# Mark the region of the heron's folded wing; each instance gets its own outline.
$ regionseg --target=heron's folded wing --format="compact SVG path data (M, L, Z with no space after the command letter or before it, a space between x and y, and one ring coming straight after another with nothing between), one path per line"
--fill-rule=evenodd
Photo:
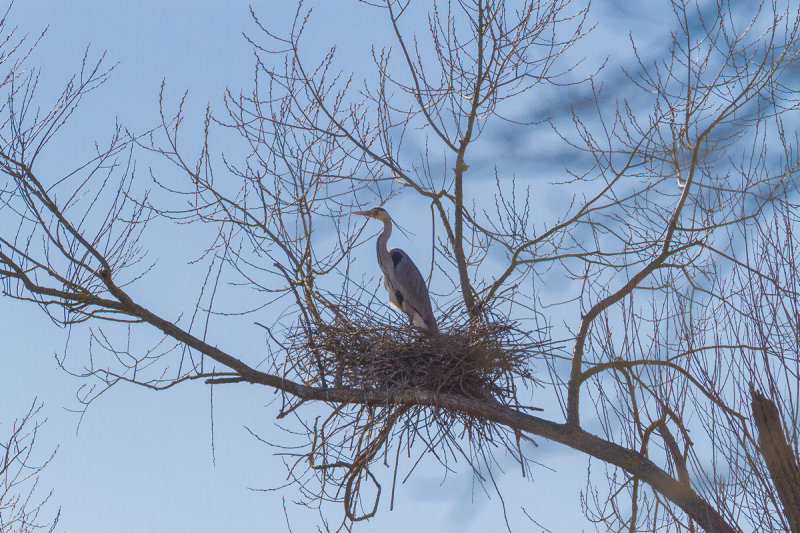
M419 314L432 329L436 329L436 321L433 315L429 292L422 274L407 254L402 249L394 248L389 251L392 261L396 288L402 292L405 304Z

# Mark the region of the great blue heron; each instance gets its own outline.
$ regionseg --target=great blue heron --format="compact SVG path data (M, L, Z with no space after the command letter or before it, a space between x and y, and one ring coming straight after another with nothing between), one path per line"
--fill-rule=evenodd
M438 331L437 323L433 314L429 293L424 280L419 270L407 254L402 250L398 248L387 249L387 242L392 230L392 221L387 211L381 207L376 207L366 211L355 211L350 214L362 215L382 221L385 228L377 240L377 252L378 262L383 274L384 284L389 295L389 302L391 306L407 314L411 325L416 325L430 332Z

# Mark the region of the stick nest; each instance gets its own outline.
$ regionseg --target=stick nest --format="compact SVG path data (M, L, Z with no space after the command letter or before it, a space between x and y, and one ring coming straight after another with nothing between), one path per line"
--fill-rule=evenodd
M360 312L348 319L340 315L329 323L308 321L290 332L282 367L284 374L316 386L387 392L421 390L437 394L460 395L482 401L497 402L518 408L517 387L535 385L531 362L543 351L544 342L532 340L533 334L520 331L511 323L501 321L466 324L443 323L441 333L431 334L397 323L391 324L367 312ZM485 419L435 406L393 404L388 393L386 403L339 405L323 417L317 411L312 421L298 416L309 434L310 446L290 468L290 476L299 481L309 505L324 501L343 501L346 523L369 519L376 512L381 493L381 483L373 472L376 463L388 465L393 461L392 495L396 481L401 447L409 458L416 443L422 444L421 455L430 453L447 468L448 462L464 456L476 472L492 462L491 450L501 446L510 451L525 466L527 460L514 433ZM355 314L357 306L347 306ZM413 461L412 472L420 461Z
M310 335L305 335L307 368L303 369L311 381L318 382L324 377L328 386L384 391L417 389L437 393L457 394L476 399L494 398L504 403L514 404L516 395L516 378L533 380L530 364L530 343L521 341L522 335L509 323L479 323L471 326L451 326L447 331L431 334L415 329L373 321L356 323L340 320L332 324L318 324Z

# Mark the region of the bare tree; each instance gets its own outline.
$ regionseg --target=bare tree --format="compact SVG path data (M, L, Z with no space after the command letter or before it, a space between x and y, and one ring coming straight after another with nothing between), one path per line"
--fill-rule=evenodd
M59 512L53 522L45 522L40 515L52 495L52 491L41 498L37 491L39 474L47 465L53 457L55 452L41 462L35 460L34 448L38 432L42 422L37 421L37 416L42 406L34 403L25 415L13 421L5 441L0 442L0 530L9 533L26 533L48 529L52 532L58 521Z
M800 41L797 5L777 1L733 9L729 2L671 2L672 28L665 48L645 53L632 38L630 61L622 67L584 64L578 59L592 24L588 7L565 1L444 1L429 7L388 0L361 6L381 13L394 42L371 47L372 71L360 80L340 63L333 48L321 54L305 49L303 36L314 16L301 5L290 29L271 29L253 12L256 33L248 37L257 58L252 89L226 95L224 114L206 113L203 144L195 151L183 144L184 98L173 106L162 89L160 127L139 136L117 134L89 163L47 183L37 176L35 158L81 97L108 75L88 62L49 113L32 116L20 111L36 84L9 67L0 167L8 180L0 191L4 215L19 221L0 235L0 270L6 295L40 304L58 324L90 324L93 353L84 375L101 386L84 391L87 404L120 380L160 390L198 378L210 384L252 383L276 390L280 399L279 419L303 444L286 460L291 483L311 507L342 501L345 515L337 525L321 512L324 527L345 529L376 514L384 483L377 466L385 463L393 494L399 469L411 475L418 458L431 453L446 467L462 457L489 484L494 463L510 453L528 472L532 438L559 442L603 464L604 476L589 475L583 512L608 530L800 530L796 494L798 462L798 326L796 212L797 141L790 121L797 107L796 72ZM365 228L345 213L399 196L429 210L432 254L429 273L442 334L423 337L384 314L377 284L351 265ZM208 270L193 312L177 318L160 314L158 296L135 296L137 283L152 266L146 260L147 223L166 220L208 229L212 242L191 260ZM491 142L495 123L558 143L572 165L518 180L506 174L502 156L482 163L478 145ZM268 337L267 356L231 353L207 337L209 320L252 313ZM545 124L526 116L524 104L539 94L546 100L567 86L575 104ZM130 150L140 148L174 167L150 172L158 188L148 193L133 178ZM257 304L233 310L216 308L217 291L255 290ZM228 136L243 143L223 155L213 148L212 135ZM148 339L147 328L163 335L150 347L127 344L127 336Z

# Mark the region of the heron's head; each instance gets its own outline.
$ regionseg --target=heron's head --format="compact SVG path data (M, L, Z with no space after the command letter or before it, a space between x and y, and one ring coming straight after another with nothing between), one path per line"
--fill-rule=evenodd
M381 207L375 207L371 209L366 211L354 211L350 213L352 214L361 215L376 219L383 221L391 220L389 215L387 211Z

